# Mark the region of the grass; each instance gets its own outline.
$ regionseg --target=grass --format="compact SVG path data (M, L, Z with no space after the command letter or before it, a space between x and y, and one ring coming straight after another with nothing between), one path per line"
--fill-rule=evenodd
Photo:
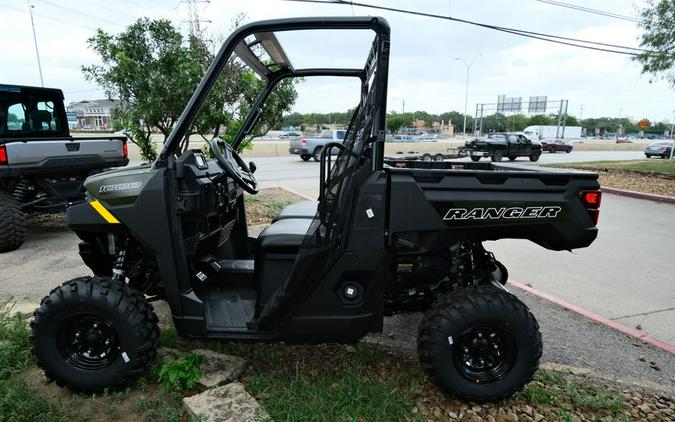
M281 200L264 198L260 198L253 196L247 196L246 201L248 216L253 225L266 224L270 223L279 213L283 208L295 202L291 200Z
M559 164L553 165L557 167L584 169L602 171L624 171L646 173L651 173L675 175L675 160L653 159L646 159L642 160L620 161L601 161L577 163L571 163Z
M618 391L588 382L584 382L561 372L539 370L535 382L528 384L520 394L526 401L534 405L550 405L560 407L562 412L572 407L592 412L603 412L615 415L625 410L623 397Z
M250 392L260 401L273 420L292 421L317 420L349 420L392 421L413 419L412 409L415 405L414 392L420 392L426 379L419 369L405 359L392 356L376 346L360 344L348 349L341 345L297 345L230 343L212 343L208 346L221 352L243 355L252 365L251 372L241 380Z

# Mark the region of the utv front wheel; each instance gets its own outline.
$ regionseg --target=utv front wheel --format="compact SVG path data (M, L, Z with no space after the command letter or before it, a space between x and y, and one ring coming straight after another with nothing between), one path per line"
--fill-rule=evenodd
M525 305L510 293L490 285L458 290L438 299L426 314L421 324L418 337L418 354L421 365L433 381L445 391L465 400L482 401L494 401L511 396L531 380L538 367L542 351L541 336L537 322Z
M140 293L123 284L99 277L80 277L67 282L55 289L43 299L39 308L35 311L31 325L32 332L31 341L38 365L44 370L47 377L55 380L57 384L77 391L89 393L99 392L105 389L124 386L149 369L155 357L159 339L157 318L153 310Z
M24 243L25 231L24 225L25 217L19 203L9 194L0 190L0 252L8 252L17 249Z

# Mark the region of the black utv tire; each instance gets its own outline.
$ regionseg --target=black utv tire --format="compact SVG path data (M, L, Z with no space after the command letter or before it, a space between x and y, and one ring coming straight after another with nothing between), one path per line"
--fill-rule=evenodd
M321 155L322 149L321 147L317 147L314 151L313 153L313 157L314 161L318 162L321 161Z
M503 155L502 151L497 150L492 153L491 160L494 162L498 162L502 160L503 156Z
M312 155L307 154L304 154L300 155L300 158L304 161L309 161L312 157Z
M481 157L479 156L472 156L470 157L473 162L477 162L479 161Z
M421 365L431 379L445 391L462 399L480 402L495 401L508 397L519 391L531 380L537 369L542 352L542 343L538 323L525 305L512 294L492 286L481 286L457 290L439 298L426 313L420 327L418 337L418 354Z
M0 191L0 253L7 252L17 249L24 243L25 233L25 216L18 203L8 192Z
M40 306L34 313L31 323L31 344L38 363L48 378L55 380L57 384L79 392L96 393L108 388L117 388L125 386L149 369L156 355L159 339L158 320L153 309L139 292L124 284L100 277L81 277L69 281L53 290L42 301Z
M535 162L538 161L541 155L541 151L535 151L530 154L529 158L531 162Z

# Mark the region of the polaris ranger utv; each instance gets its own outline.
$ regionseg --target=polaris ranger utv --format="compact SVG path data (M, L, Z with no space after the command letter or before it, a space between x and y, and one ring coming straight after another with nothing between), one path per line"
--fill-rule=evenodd
M537 322L525 305L505 289L506 271L480 243L485 240L523 237L555 251L586 247L595 239L600 193L596 174L534 168L501 167L488 163L425 162L430 168L418 169L412 161L384 163L384 141L390 31L385 19L374 17L327 17L263 21L240 27L228 38L204 76L154 164L147 166L104 173L87 178L88 202L68 208L68 223L81 239L79 254L95 275L67 281L44 298L32 321L32 342L37 359L47 376L74 390L92 392L126 384L149 368L156 354L159 335L157 319L149 302L160 299L168 302L177 331L183 337L234 340L318 342L354 342L370 332L381 331L385 314L426 311L418 335L419 363L443 390L469 400L496 400L513 394L533 377L543 348ZM357 78L361 83L360 99L343 143L328 144L321 150L320 197L310 216L278 219L255 238L248 237L243 195L258 192L254 166L243 161L236 150L255 125L272 90L285 79L317 76ZM220 74L245 65L263 87L230 144L214 137L210 144L216 159L209 159L197 150L174 154ZM294 68L279 41L287 31L354 30L375 34L363 68Z
M19 248L24 242L24 221L26 216L63 211L72 203L84 201L84 180L90 175L112 167L124 166L128 163L126 136L75 138L70 136L63 100L63 93L60 89L0 84L0 252L6 252Z

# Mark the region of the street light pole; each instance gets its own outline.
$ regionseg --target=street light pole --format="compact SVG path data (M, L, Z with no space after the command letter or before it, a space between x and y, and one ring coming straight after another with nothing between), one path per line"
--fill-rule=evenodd
M467 112L468 102L469 77L471 66L478 57L484 54L480 53L473 58L468 64L463 58L454 58L460 61L466 66L466 76L465 99L464 116L463 129L463 137L465 137L466 133Z
M32 28L33 37L37 60L39 72L41 82L41 86L44 87L44 83L42 70L36 35L33 15L32 10L33 6L31 5L30 0L27 0L28 9L30 17Z
M670 158L672 161L675 150L675 138L673 135L673 131L675 128L675 110L673 110L673 119L671 123L671 129L670 133L671 141L674 141L671 145L670 156Z

